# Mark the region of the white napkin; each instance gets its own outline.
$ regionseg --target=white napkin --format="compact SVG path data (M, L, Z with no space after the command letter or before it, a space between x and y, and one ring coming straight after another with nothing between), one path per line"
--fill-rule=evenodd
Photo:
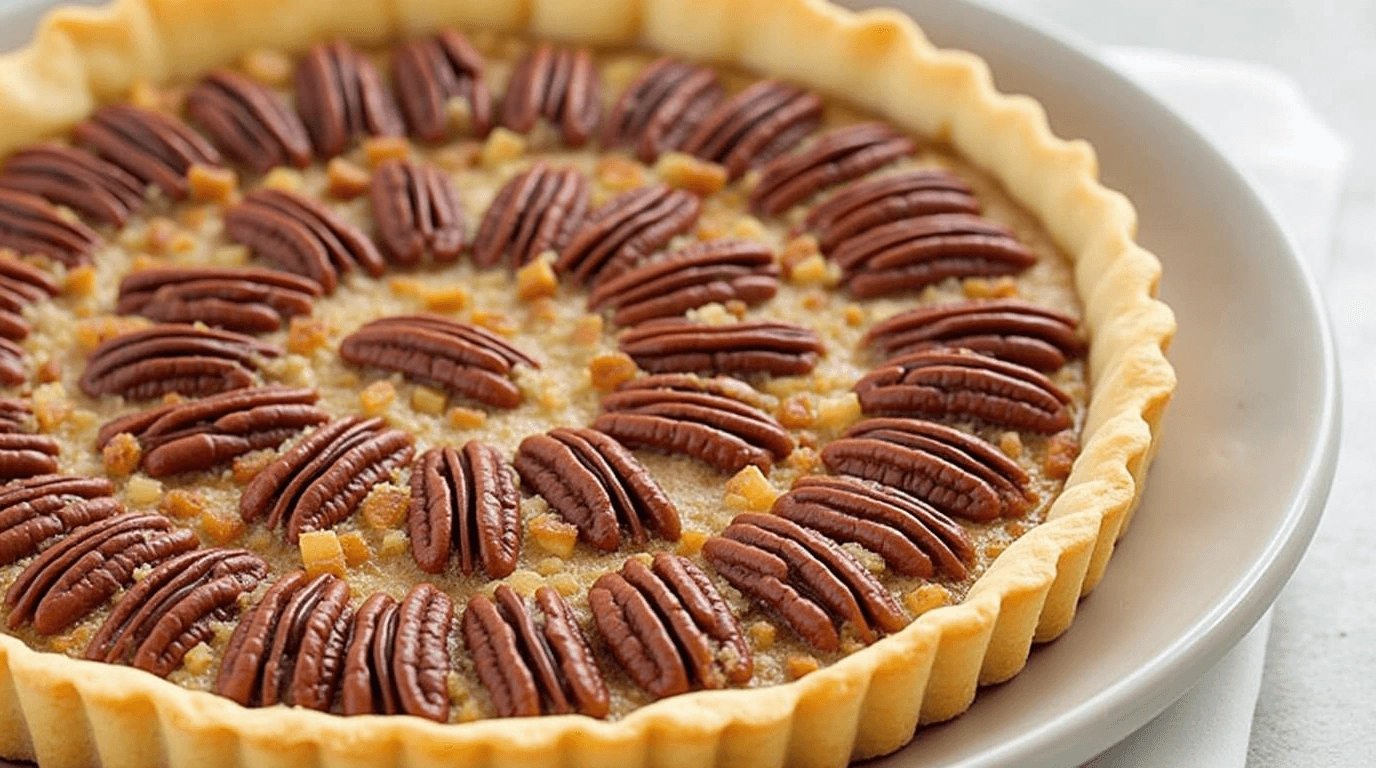
M1141 48L1113 47L1104 50L1106 60L1178 111L1244 173L1296 243L1316 275L1322 278L1329 264L1334 226L1349 156L1349 147L1318 118L1293 81L1274 70L1249 64ZM1271 619L1269 610L1245 638L1184 696L1154 720L1088 764L1087 768L1148 768L1184 766L1245 767L1252 722L1260 686Z

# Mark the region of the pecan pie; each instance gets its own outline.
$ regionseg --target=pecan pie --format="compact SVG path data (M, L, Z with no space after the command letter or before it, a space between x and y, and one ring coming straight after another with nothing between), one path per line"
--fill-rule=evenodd
M257 0L122 0L102 10L59 10L40 29L33 47L0 63L0 756L54 765L830 765L889 752L970 706L978 687L1014 677L1034 644L1056 638L1099 577L1137 495L1175 379L1163 353L1175 326L1153 294L1160 267L1131 241L1131 208L1095 181L1091 154L1051 136L1033 104L996 93L972 56L935 52L908 19L886 11L855 15L812 0L261 3Z

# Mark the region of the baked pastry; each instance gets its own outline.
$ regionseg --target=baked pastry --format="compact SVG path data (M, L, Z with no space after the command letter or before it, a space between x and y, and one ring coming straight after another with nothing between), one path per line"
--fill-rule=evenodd
M27 49L0 60L0 248L0 375L9 389L0 410L0 583L7 589L0 655L0 754L56 765L619 763L833 765L898 749L919 725L959 715L981 685L1011 679L1035 642L1056 638L1099 577L1139 495L1175 375L1164 357L1174 319L1153 296L1160 265L1132 241L1132 206L1097 183L1090 148L1052 138L1034 101L997 94L974 56L934 50L909 19L887 11L854 15L812 0L477 3L132 1L53 13Z

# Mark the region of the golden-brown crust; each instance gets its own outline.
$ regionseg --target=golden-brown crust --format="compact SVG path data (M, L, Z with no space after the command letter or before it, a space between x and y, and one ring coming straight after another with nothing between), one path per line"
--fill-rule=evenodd
M29 47L0 58L0 154L66 128L138 80L187 79L259 46L297 51L328 35L367 43L450 25L518 30L574 42L643 43L666 52L739 65L855 100L910 130L948 140L958 152L991 173L1040 220L1075 262L1075 280L1093 342L1088 361L1093 386L1080 455L1047 520L1009 546L960 604L926 612L904 630L798 681L762 689L694 693L648 705L613 723L573 716L444 726L409 717L345 718L298 710L249 710L209 693L192 692L143 672L31 651L20 640L0 635L0 756L37 758L46 766L118 766L586 764L607 765L831 765L895 750L911 739L916 725L951 718L969 707L977 686L1006 680L1023 668L1031 643L1052 640L1070 625L1079 598L1094 587L1137 502L1176 375L1164 355L1175 329L1173 314L1155 296L1161 265L1133 241L1137 217L1126 197L1100 186L1091 147L1054 138L1035 100L996 93L985 63L971 54L933 48L910 19L888 10L852 14L818 0L383 0L118 0L100 8L61 8L48 15Z

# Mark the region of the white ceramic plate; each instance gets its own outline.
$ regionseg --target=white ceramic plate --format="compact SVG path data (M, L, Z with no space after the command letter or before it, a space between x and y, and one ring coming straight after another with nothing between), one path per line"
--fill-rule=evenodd
M1176 311L1181 328L1171 353L1181 384L1165 423L1165 444L1153 467L1145 499L1095 593L1083 602L1067 635L1034 652L1025 671L1008 684L983 690L971 711L951 723L922 730L910 747L871 766L1076 766L1116 743L1169 705L1236 643L1269 606L1299 560L1319 519L1333 473L1338 445L1338 377L1331 335L1314 282L1262 202L1228 163L1171 111L1074 44L964 0L891 0L886 3L846 2L853 6L893 4L914 16L937 45L972 50L990 62L1000 90L1032 94L1045 104L1058 135L1090 139L1098 151L1105 183L1130 195L1141 216L1140 241L1159 255L1165 266L1161 295ZM0 50L27 40L41 0L0 1Z

